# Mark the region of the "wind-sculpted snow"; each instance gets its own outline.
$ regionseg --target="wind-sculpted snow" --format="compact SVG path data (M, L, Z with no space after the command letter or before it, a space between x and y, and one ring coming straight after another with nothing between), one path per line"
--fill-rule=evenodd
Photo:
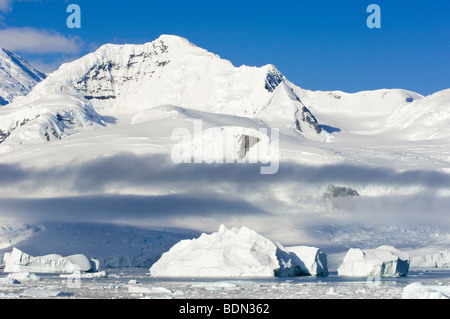
M435 93L431 95L404 105L396 110L389 118L387 125L391 130L395 129L407 139L416 140L449 139L450 133L450 89L446 89Z

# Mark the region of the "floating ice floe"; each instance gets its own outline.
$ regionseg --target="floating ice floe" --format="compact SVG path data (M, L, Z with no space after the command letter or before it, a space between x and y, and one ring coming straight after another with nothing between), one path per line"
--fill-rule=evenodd
M129 288L129 293L148 294L170 294L174 292L164 287L148 286L130 285Z
M4 272L11 273L21 272L42 273L68 273L94 271L97 270L97 263L94 261L81 254L64 257L54 254L35 257L29 255L15 248L14 247L11 253L5 253L4 256L5 267Z
M109 275L105 272L107 271L102 271L98 272L80 273L65 274L61 274L60 277L63 278L85 278L83 279L90 278L107 278L108 276Z
M263 277L309 275L323 275L329 273L326 269L325 255L319 252L318 248L294 247L289 251L280 244L275 243L246 227L228 229L222 224L217 232L210 234L203 234L197 239L180 241L161 257L150 269L151 275L155 277ZM314 265L314 261L319 261L320 265ZM305 258L306 262L301 259Z
M61 291L49 289L31 288L27 288L21 295L28 296L39 298L62 297L60 296L69 296L72 294Z
M418 282L407 285L403 290L402 295L402 299L450 299L450 286L445 286L425 285L419 282Z
M410 259L408 254L400 251L391 246L381 246L375 249L365 250L358 249L353 248L349 250L344 258L343 262L338 269L338 276L370 277L368 276L406 276L409 270L409 261Z

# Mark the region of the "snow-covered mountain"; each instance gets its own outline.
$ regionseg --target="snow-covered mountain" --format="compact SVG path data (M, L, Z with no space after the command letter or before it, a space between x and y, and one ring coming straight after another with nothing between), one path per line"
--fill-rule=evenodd
M27 95L35 85L46 77L45 74L37 70L26 61L18 55L8 50L0 48L0 106L10 103L15 97Z
M450 118L449 114L450 108L450 89L443 90L426 97L414 92L398 89L367 91L351 94L339 91L327 92L306 90L296 87L295 91L305 105L319 118L322 123L331 123L338 128L345 128L353 133L362 135L391 134L390 138L408 140L426 140L446 138L450 137Z
M155 41L142 45L104 45L95 52L69 64L64 65L36 87L27 98L3 110L0 116L0 129L4 140L19 136L20 143L39 140L44 141L68 135L68 128L97 124L103 125L99 113L106 114L112 110L134 113L162 105L174 105L194 110L218 114L226 114L269 121L272 125L292 127L309 139L326 141L329 137L327 132L323 131L313 115L302 103L288 84L284 76L272 65L267 65L260 68L243 66L236 68L230 62L192 44L185 39L174 36L162 36Z
M11 150L24 143L44 142L69 136L84 127L106 126L106 121L101 115L117 117L115 113L134 115L164 105L172 105L191 110L236 116L262 121L270 127L288 127L312 141L331 141L336 132L350 133L358 135L390 134L395 131L397 137L417 140L436 139L448 136L448 115L449 91L442 91L425 98L419 94L401 89L370 91L355 93L311 91L305 90L288 81L273 65L258 67L234 67L230 62L194 45L181 37L163 35L155 41L141 45L116 45L108 44L74 62L65 64L36 87L28 97L2 110L0 114L0 140L3 150ZM2 54L25 70L25 62L5 49ZM34 70L25 72L34 80L42 79L43 75Z
M423 248L430 244L448 247L448 208L450 189L450 89L426 96L400 89L386 89L353 93L307 90L292 83L273 65L258 67L236 66L180 37L164 35L154 41L140 45L105 45L78 60L65 64L34 87L28 95L0 108L0 220L19 220L36 225L63 222L114 224L183 228L195 231L215 230L220 224L251 227L269 238L291 245L313 244L344 247L356 243ZM273 163L279 160L279 173L260 177L260 163L248 162L263 148L275 149L277 157L267 157ZM343 187L360 196L340 198L325 196L331 185ZM78 238L78 246L70 242L58 243L63 251L83 246ZM33 233L21 231L17 238L27 238L28 245L34 244ZM174 139L174 132L188 132L193 134L182 141ZM99 232L91 232L88 242L97 242ZM196 165L176 162L191 157ZM225 165L219 158L226 158L238 165ZM234 162L246 159L249 166ZM279 136L273 135L274 129L279 129ZM11 229L24 229L14 224ZM59 225L51 229L57 234ZM224 147L228 141L233 147Z

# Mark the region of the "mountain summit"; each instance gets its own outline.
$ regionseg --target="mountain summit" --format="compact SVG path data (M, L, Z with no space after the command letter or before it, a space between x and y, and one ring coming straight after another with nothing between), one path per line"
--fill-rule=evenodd
M140 45L121 45L105 44L96 51L73 62L65 64L36 86L26 99L15 104L0 114L0 143L15 136L21 135L19 143L33 141L48 141L54 138L58 139L71 134L80 126L105 125L100 114L109 116L115 111L134 113L164 105L170 105L198 111L257 119L267 122L273 127L291 127L307 138L325 141L328 134L323 131L314 116L300 100L281 73L272 64L261 67L235 67L227 60L194 45L187 40L176 36L163 35L154 41Z
M11 102L15 97L27 95L36 84L44 79L45 79L45 74L37 70L26 61L18 55L5 49L0 49L0 105L5 105Z

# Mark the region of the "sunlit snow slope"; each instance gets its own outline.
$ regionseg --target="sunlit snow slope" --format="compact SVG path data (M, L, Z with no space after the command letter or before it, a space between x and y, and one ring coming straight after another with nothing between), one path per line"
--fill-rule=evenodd
M15 97L27 95L36 84L45 78L45 74L35 69L26 61L16 54L8 50L0 48L0 106L10 103Z

